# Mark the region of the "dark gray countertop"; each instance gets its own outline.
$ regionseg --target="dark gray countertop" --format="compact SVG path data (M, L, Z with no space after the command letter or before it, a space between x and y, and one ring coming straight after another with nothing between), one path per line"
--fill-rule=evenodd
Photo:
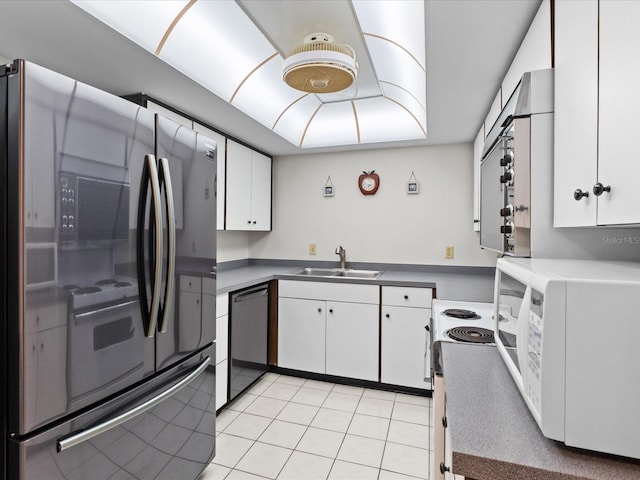
M442 299L476 301L490 301L493 293L493 275L485 273L486 269L462 268L448 270L444 268L439 268L433 271L419 271L385 270L383 265L372 268L368 265L364 267L358 266L354 268L366 268L384 271L377 279L362 279L331 277L313 277L297 276L292 273L301 270L304 265L249 265L228 269L219 269L217 277L217 293L220 294L245 288L274 279L281 279L305 281L353 283L361 283L379 285L402 286L430 288L437 288L437 296Z
M640 462L634 462L619 458L566 447L561 443L543 437L528 409L495 346L443 343L442 348L444 376L446 389L448 429L450 428L453 455L452 472L478 480L496 480L507 479L530 480L565 480L570 479L615 480L640 479ZM594 396L599 394L594 383ZM593 412L596 416L606 412Z

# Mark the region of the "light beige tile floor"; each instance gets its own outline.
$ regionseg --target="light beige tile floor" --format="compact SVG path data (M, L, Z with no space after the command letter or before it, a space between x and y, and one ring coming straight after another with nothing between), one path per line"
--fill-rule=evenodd
M220 413L216 420L217 434L216 455L212 463L203 473L201 480L247 480L256 479L287 480L387 480L429 479L429 463L432 459L430 418L431 398L356 387L267 373L263 378Z

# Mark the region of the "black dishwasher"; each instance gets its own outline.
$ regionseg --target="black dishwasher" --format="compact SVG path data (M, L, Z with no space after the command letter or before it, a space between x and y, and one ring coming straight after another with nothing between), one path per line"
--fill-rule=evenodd
M230 330L229 353L230 362L229 373L229 400L232 400L265 373L268 367L267 359L269 290L267 284L258 286L231 294Z

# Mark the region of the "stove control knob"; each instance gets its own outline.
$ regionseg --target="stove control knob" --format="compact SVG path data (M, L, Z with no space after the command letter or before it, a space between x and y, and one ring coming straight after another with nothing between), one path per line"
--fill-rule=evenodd
M500 161L500 166L503 167L511 165L513 162L513 152L510 151L505 153L505 154Z
M500 178L500 183L504 183L503 184L512 182L514 178L514 173L513 169L508 169Z
M512 205L507 205L507 206L503 208L500 210L500 214L502 217L506 217L513 216L513 214L514 210Z
M74 230L74 226L73 225L69 225L68 228L68 229L71 234Z
M514 227L512 223L510 222L500 227L500 232L503 234L509 234L513 233Z

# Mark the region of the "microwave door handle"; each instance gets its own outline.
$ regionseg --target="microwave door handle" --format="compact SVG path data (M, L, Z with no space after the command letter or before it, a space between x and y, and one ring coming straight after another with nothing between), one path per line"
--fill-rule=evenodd
M159 325L159 332L166 332L169 318L173 310L175 279L175 258L176 232L175 209L169 163L167 158L160 158L160 177L161 181L164 185L167 209L167 229L168 235L167 258L167 273L162 318Z

